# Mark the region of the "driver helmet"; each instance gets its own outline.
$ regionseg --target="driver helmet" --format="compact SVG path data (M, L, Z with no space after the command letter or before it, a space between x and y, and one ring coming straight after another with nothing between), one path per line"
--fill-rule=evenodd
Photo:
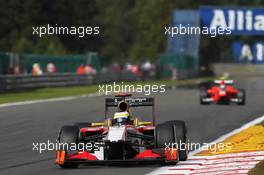
M222 80L226 80L226 77L224 76L222 76L218 79Z
M117 112L114 114L113 123L114 124L122 125L129 124L130 122L130 117L128 112L126 111L124 112Z

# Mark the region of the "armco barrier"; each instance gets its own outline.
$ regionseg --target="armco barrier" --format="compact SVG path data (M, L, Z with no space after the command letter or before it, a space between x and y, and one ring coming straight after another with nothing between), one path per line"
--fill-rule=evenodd
M102 73L95 76L89 75L79 75L72 73L66 73L62 74L47 74L38 76L32 75L5 75L0 76L0 92L17 91L30 90L40 88L54 87L77 86L97 84L103 83L107 83L117 81L133 81L140 80L138 79L140 78L135 76L130 73L106 73L102 74Z

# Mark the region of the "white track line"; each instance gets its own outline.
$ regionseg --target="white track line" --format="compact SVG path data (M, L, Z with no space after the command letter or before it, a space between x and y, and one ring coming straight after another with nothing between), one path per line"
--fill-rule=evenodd
M55 98L46 99L38 100L25 101L17 102L8 103L0 104L0 108L14 106L26 105L31 104L39 103L50 102L63 101L76 99L81 98L89 97L102 96L101 94L97 93L94 93L90 94L74 96L63 97Z
M234 135L248 128L264 121L264 115L260 117L255 119L254 120L247 123L243 125L239 128L232 131L226 134L221 136L217 139L208 144L212 144L221 142ZM157 175L162 174L165 170L166 172L169 168L173 168L178 166L176 165L177 166L162 167L155 170L147 174L148 175ZM202 150L203 146L200 150L195 150L189 153L189 156L192 156L196 154Z

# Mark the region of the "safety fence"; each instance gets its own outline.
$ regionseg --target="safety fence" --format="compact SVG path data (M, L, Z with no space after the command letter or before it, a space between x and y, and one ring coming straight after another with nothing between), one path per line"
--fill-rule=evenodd
M73 73L51 74L46 74L37 76L35 75L4 75L0 76L0 92L18 91L22 91L35 89L40 88L56 87L77 86L88 85L104 83L125 81L133 81L140 80L140 78L128 72L124 73L100 73L95 76L91 75L80 75Z
M55 65L57 74L58 73L72 73L76 72L76 71L80 65L90 65L95 69L100 72L101 66L100 59L98 54L93 52L85 53L87 54L73 55L65 55L51 56L47 55L25 54L21 54L4 52L0 52L0 74L3 75L9 74L13 74L16 72L21 73L21 74L25 73L29 74L32 73L32 69L34 64L38 64L43 71L44 73L49 63L53 63Z

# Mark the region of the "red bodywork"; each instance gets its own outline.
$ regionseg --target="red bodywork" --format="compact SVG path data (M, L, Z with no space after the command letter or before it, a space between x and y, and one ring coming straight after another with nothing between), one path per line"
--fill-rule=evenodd
M238 90L232 86L230 85L226 85L224 80L222 80L220 84L221 85L216 85L207 90L208 95L210 95L210 96L214 102L220 102L222 100L227 100L227 101L231 99L231 98L235 98L238 92ZM221 90L221 86L225 88L223 88Z
M163 148L158 151L157 150L155 151L151 149L145 149L145 150L138 153L138 154L134 156L132 160L128 160L132 162L134 161L136 162L139 161L146 161L144 162L151 161L155 162L162 161L177 161L178 159L178 153L176 149ZM78 161L84 162L89 164L90 163L96 164L102 162L106 162L105 160L101 160L99 159L94 155L88 151L75 151L77 152L67 154L65 151L57 151L56 156L56 163L59 164L64 164L65 162ZM107 134L110 127L101 126L99 127L88 127L82 128L81 127L80 132L83 137L89 135ZM154 128L155 128L153 125L141 126L136 127L132 125L125 125L126 129L130 129L134 130L143 134L154 132ZM111 162L111 160L110 159L107 163ZM121 162L123 161L121 160L117 160Z

